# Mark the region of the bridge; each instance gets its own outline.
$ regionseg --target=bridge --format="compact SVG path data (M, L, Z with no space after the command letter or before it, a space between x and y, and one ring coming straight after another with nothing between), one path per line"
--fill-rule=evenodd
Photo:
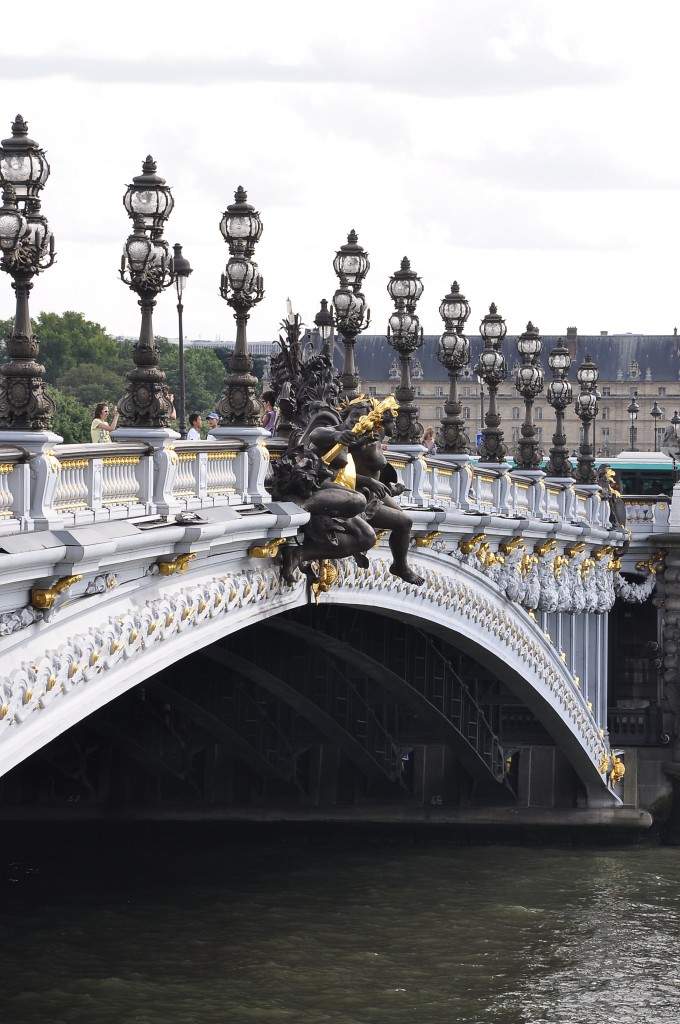
M0 449L0 816L11 817L34 808L97 815L109 813L292 817L314 815L408 819L437 816L503 821L547 809L553 818L645 826L650 821L622 770L628 756L618 734L613 748L608 721L608 621L622 601L649 602L662 577L663 549L672 549L671 503L665 498L627 498L629 533L610 524L610 510L599 487L460 458L392 447L387 456L405 490L399 499L414 521L409 561L426 581L418 587L390 574L387 537L380 537L363 568L351 557L327 563L314 587L299 571L292 585L283 581L278 563L282 543L294 544L309 514L295 503L272 500L267 473L284 446L261 431L222 428L215 442L182 442L162 431L135 441L126 430L115 445L60 445L41 437ZM624 732L640 715L622 713Z

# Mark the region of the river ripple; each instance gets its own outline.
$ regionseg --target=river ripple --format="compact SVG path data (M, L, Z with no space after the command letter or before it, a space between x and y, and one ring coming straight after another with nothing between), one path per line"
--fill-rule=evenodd
M200 827L43 830L29 832L4 824L1 854L0 975L2 979L0 1018L6 1024L327 1024L678 1024L680 987L680 850L649 845L617 848L540 848L394 842L311 844L267 829L246 844L235 840L233 831Z

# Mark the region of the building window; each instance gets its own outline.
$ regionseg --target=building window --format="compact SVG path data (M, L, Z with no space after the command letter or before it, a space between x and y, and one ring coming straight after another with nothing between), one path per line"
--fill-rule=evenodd
M444 388L440 386L440 387L435 387L434 392L437 398L443 398L444 396Z
M536 427L535 429L535 433L537 441L542 441L542 427Z
M520 411L519 407L512 407L512 419L517 421L520 417Z
M518 443L520 439L520 428L516 427L512 427L512 443Z
M470 397L470 387L466 385L463 389L463 397L468 398Z
M666 396L666 388L664 387L658 387L657 390L657 395L660 396Z
M470 407L464 406L462 411L463 417L466 421L470 419Z
M435 410L435 418L441 420L443 417L443 408L441 407L436 407Z
M603 386L601 389L601 393L602 397L610 397L611 395L611 388L607 386Z
M610 436L610 431L609 427L603 427L601 430L601 435L602 443L608 443Z
M609 407L602 407L601 412L601 417L604 421L609 419Z
M374 386L369 386L368 390L369 396L376 396L377 394L377 388Z
M543 408L540 406L536 406L534 410L536 420L542 420L543 416Z

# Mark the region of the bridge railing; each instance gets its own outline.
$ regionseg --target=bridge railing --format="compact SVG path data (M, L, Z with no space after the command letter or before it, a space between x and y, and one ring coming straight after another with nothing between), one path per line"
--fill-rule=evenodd
M263 441L259 437L249 442L237 438L206 442L123 440L108 444L60 445L53 448L0 446L0 535L38 529L51 529L156 514L165 515L222 504L244 504L269 500L263 473L269 459L280 455L283 441ZM485 514L498 513L550 522L566 521L607 527L610 507L601 499L600 488L509 469L504 465L482 465L463 456L429 456L388 448L387 457L405 491L399 500L406 505L427 508L457 509ZM632 533L666 532L669 526L670 500L667 496L623 496Z

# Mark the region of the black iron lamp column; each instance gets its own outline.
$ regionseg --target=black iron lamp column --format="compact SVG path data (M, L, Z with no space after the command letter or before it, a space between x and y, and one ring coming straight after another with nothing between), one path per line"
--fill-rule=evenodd
M536 397L542 392L544 385L544 375L540 360L542 345L538 330L530 321L524 333L519 336L517 343L517 349L522 361L517 370L515 382L516 389L524 399L525 407L525 416L521 431L521 437L516 452L516 468L522 470L536 470L540 468L543 454L539 447L533 420L533 405Z
M423 331L415 311L417 303L423 292L423 280L411 269L409 259L404 256L399 270L393 274L387 286L387 290L396 307L390 318L387 331L387 341L397 352L400 358L401 374L399 385L395 393L399 406L396 417L396 430L395 443L403 445L417 445L421 443L423 428L419 420L419 409L414 405L415 391L412 385L410 373L410 361L413 354L423 343Z
M663 413L656 400L655 400L649 414L653 420L654 446L654 452L658 452L658 430L657 426L658 420L662 417Z
M184 354L183 313L182 295L192 269L187 259L183 256L181 244L176 243L173 248L174 252L172 267L175 285L178 299L177 308L178 313L179 345L179 431L182 439L186 438L187 433L186 420L186 388Z
M457 380L460 373L470 363L470 342L463 332L467 320L470 314L470 307L457 282L453 282L451 290L442 301L439 308L440 315L444 321L445 329L438 342L437 358L447 370L449 378L449 395L444 407L445 414L436 438L437 454L468 455L470 442L462 415L462 407L458 399Z
M150 155L146 157L141 175L136 176L128 187L123 200L126 211L133 221L134 228L125 245L120 268L121 279L138 295L142 315L139 339L131 352L136 367L126 374L127 384L124 395L119 404L122 428L161 429L170 427L173 405L166 382L165 374L159 367L160 353L154 337L152 318L157 296L173 282L173 276L168 244L163 237L163 227L174 206L174 200L164 178L157 174L157 164Z
M630 419L630 451L636 451L635 444L636 427L635 426L640 408L637 402L637 391L634 391L631 402L626 409Z
M332 343L333 327L333 319L331 311L328 308L328 303L325 298L320 301L320 308L314 319L314 323L318 331L322 344L322 351L326 352L332 359L333 349Z
M489 395L488 408L485 417L485 425L482 431L482 441L478 448L479 460L484 463L504 463L507 452L503 439L503 432L500 426L501 418L497 408L497 394L499 385L507 376L507 364L501 349L501 343L507 332L505 321L498 315L496 305L492 303L480 326L480 333L484 342L484 347L480 355L475 371L482 379L487 387Z
M11 276L16 298L16 312L12 333L6 342L9 359L0 369L0 429L5 430L38 432L50 430L55 409L54 401L44 391L44 367L36 361L39 351L39 339L32 333L29 309L29 295L32 288L32 279L55 262L54 239L46 219L41 213L39 194L48 178L50 169L43 150L28 135L28 124L18 114L12 125L12 136L0 144L0 182L3 202L0 208L0 269Z
M571 363L569 352L560 338L559 344L549 353L548 362L552 372L552 378L547 388L547 400L556 412L556 430L553 435L549 461L546 467L547 475L556 478L568 479L574 475L566 442L566 436L564 432L564 411L572 402L572 386L567 378Z
M350 400L359 396L359 379L354 360L354 348L357 336L370 325L370 310L367 306L365 297L361 290L364 279L370 268L369 256L358 242L357 233L352 228L346 242L336 253L333 263L334 270L339 279L340 287L335 291L332 305L335 325L342 338L344 347L344 363L340 378L342 385L342 395L345 400Z
M598 412L598 396L596 387L600 372L588 353L577 371L577 378L580 385L580 392L575 401L576 412L583 425L583 439L580 445L575 476L575 482L582 484L596 484L596 474L594 466L594 451L591 435L592 424Z
M261 301L264 295L263 279L253 258L255 247L262 234L262 223L259 213L247 200L247 193L240 185L234 195L235 201L226 210L220 223L220 230L229 247L230 256L221 279L220 294L232 308L237 325L236 341L225 380L223 393L216 406L221 424L248 427L260 427L263 409L255 394L257 379L252 373L253 360L248 350L246 327L252 307Z

